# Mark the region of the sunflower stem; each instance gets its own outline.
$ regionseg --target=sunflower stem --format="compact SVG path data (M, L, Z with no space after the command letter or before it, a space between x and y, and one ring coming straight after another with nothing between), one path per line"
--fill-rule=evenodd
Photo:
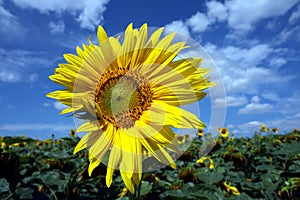
M137 192L136 190L137 194L137 199L139 200L140 198L141 185L142 181L140 181L137 187Z
M141 199L140 195L141 185L141 180L140 182L136 187L135 185L135 189L134 194L130 193L131 192L128 193L129 199L130 200L140 200Z

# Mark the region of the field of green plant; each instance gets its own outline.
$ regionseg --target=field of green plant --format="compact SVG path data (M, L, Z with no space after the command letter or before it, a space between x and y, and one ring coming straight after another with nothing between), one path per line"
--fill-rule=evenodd
M283 135L268 132L263 136L258 132L251 138L219 138L212 150L206 157L199 158L199 149L203 141L200 137L194 139L188 150L176 161L177 169L167 167L143 175L141 189L141 195L143 199L207 199L211 200L226 199L300 199L300 134L297 130ZM0 137L0 199L91 199L128 199L127 191L117 171L114 176L114 180L111 187L107 188L105 182L106 167L102 164L95 169L91 177L88 176L87 168L88 164L87 151L85 150L73 156L73 150L80 138L75 136L70 136L69 138L53 139L42 141L24 137Z

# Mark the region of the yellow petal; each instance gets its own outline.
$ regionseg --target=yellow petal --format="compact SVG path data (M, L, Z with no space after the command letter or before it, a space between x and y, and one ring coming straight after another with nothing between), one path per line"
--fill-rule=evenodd
M88 147L92 145L97 138L98 137L99 137L97 133L93 132L88 132L90 133L85 134L78 143L75 148L73 152L73 154L75 154L83 149Z
M134 185L132 181L131 178L128 177L132 177L132 174L127 172L121 171L120 172L121 176L123 181L124 181L125 185L129 191L130 191L133 195L135 190Z
M88 173L90 177L92 173L92 172L100 163L101 162L97 159L92 159L94 160L90 160L90 163L88 169Z
M201 128L205 127L205 124L204 124L199 120L197 116L192 113L180 108L170 105L167 104L161 101L153 100L150 110L144 111L143 115L142 116L143 120L151 122L159 126L168 125L170 125L176 128Z
M99 45L104 41L108 39L107 35L105 31L101 25L100 26L99 24L97 33L98 41Z
M103 133L98 133L100 136L94 143L89 150L89 157L90 159L95 158L100 161L101 161L103 157L110 147L113 140L114 132L115 134L115 129L113 125L112 124L108 124L106 128L104 128Z
M150 37L146 46L146 48L150 48L154 47L157 43L164 29L164 27L157 29Z
M98 122L98 120L94 121L89 121L80 125L77 129L76 132L80 132L93 131L98 131L102 128L101 127Z

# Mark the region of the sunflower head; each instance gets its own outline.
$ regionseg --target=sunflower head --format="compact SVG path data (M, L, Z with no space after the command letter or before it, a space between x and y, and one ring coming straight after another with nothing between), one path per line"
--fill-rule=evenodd
M229 134L229 130L226 128L218 128L218 132L220 133L221 137L226 138L228 138Z
M299 132L298 128L294 128L292 132L295 134L298 134Z
M83 44L83 48L77 47L76 54L64 54L66 63L60 64L50 79L59 84L63 85L65 89L52 92L46 95L68 106L61 114L71 113L75 117L82 120L82 124L77 128L77 132L88 132L82 138L75 148L74 153L86 148L89 148L89 175L103 161L107 166L106 183L109 188L111 184L114 170L118 169L127 188L132 193L141 180L141 173L146 170L142 167L143 160L149 157L153 157L165 165L170 165L175 168L174 158L169 155L168 151L178 152L178 139L172 128L201 129L205 127L196 115L184 109L183 106L197 102L205 96L204 90L214 85L207 76L209 69L199 68L202 58L181 58L178 53L187 48L185 42L174 42L175 33L164 35L163 28L158 29L148 36L148 28L146 23L139 29L134 29L131 23L126 29L125 33L120 37L108 37L102 26L97 27L98 44L93 44L89 39L89 45Z
M71 129L70 132L70 136L72 137L76 137L76 135L77 135L75 130L73 129Z
M225 182L223 182L223 185L226 191L231 195L240 195L240 193L236 187L235 186L231 186Z
M207 168L213 169L214 167L214 163L212 159L209 157L206 156L202 157L196 161L196 162L202 166L209 167Z
M196 174L195 173L194 169L190 167L184 167L186 168L182 168L179 172L178 178L181 180L183 180L185 183L190 182L194 182L194 183L198 182L198 178Z
M271 130L275 133L278 133L278 128L274 128Z
M186 141L186 137L183 135L176 135L176 138L178 142L178 144L184 144Z
M267 129L265 125L263 124L261 124L261 132L266 132Z
M198 137L203 137L204 134L204 130L202 129L198 129Z

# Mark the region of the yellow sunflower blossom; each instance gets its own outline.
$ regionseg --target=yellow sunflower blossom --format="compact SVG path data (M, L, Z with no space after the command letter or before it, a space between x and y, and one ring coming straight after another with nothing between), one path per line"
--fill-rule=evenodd
M76 137L77 135L75 130L73 129L71 129L70 132L70 136L72 137Z
M278 133L278 128L274 128L271 130L275 133Z
M207 164L206 163L206 167L210 168L211 169L215 168L214 167L214 163L212 159L209 157L206 156L202 157L196 161L198 164L205 164L204 162L207 160L210 162Z
M43 185L39 185L38 187L38 191L41 192L43 192L44 188L44 186Z
M226 189L228 193L235 195L240 195L240 193L236 187L228 185L226 182L223 182L223 184Z
M219 128L217 129L220 134L223 138L228 138L229 134L229 130L226 128Z
M115 169L119 169L122 178L127 188L131 193L135 193L135 187L141 182L142 162L145 157L152 156L162 163L175 168L176 166L174 161L167 151L178 152L178 142L172 128L189 128L200 129L205 127L198 117L181 107L199 101L207 94L202 91L214 85L206 76L209 70L200 67L202 58L189 58L177 59L179 52L188 47L184 42L174 42L175 32L161 38L164 28L158 29L148 37L148 28L146 23L139 29L134 29L131 23L126 29L125 33L121 40L117 37L108 37L103 27L99 25L97 34L99 45L92 43L89 39L89 45L83 44L83 49L76 47L77 55L69 54L64 55L66 63L62 64L55 70L55 74L50 76L51 80L64 86L65 90L57 90L46 95L68 106L61 114L71 113L75 117L84 121L77 129L77 132L87 132L74 149L74 154L88 147L90 164L88 169L89 175L102 162L106 154L108 154L106 181L107 186L110 187Z
M202 129L198 129L198 137L203 137L204 135L204 130Z
M183 135L176 135L176 138L178 142L178 144L184 144L186 141L186 137Z
M6 145L6 143L2 141L0 143L1 148L4 148Z
M267 129L265 125L263 124L261 124L261 132L266 132Z
M297 134L299 132L298 128L294 128L292 132L295 134Z

